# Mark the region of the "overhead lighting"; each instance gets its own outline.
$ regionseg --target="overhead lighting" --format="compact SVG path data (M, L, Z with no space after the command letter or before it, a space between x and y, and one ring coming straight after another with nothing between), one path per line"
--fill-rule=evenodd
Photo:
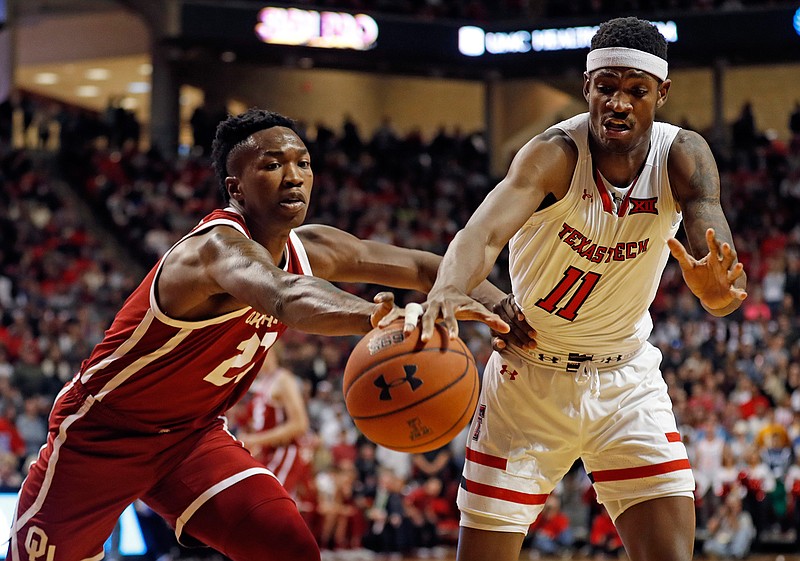
M84 85L76 88L75 92L78 97L96 97L100 95L100 90L97 86L91 85Z
M130 82L127 86L127 92L133 94L140 94L149 93L151 90L151 86L149 82L139 81L134 82Z
M123 109L130 110L134 110L139 107L139 103L137 99L132 97L125 97L120 101L120 105Z
M33 82L39 85L53 85L59 83L59 78L58 74L51 72L41 72L34 75Z
M99 81L108 80L110 77L110 70L103 68L89 68L85 73L85 77L90 80Z
M152 70L153 70L152 64L148 63L144 63L138 66L138 73L143 76L149 76L152 74Z

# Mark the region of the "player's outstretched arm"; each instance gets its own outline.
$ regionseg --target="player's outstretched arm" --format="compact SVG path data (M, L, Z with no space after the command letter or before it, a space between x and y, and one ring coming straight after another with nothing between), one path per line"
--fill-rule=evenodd
M491 271L500 252L512 237L539 207L548 193L555 193L559 199L569 185L574 169L577 153L574 146L562 132L547 131L528 142L516 155L505 178L489 193L465 226L453 239L438 270L436 281L428 296L422 321L422 340L429 340L433 333L435 322L441 320L453 338L457 336L459 314L473 305L474 301L468 294L484 280ZM495 332L506 333L510 328L506 322L488 324Z
M396 288L412 289L426 294L433 285L442 257L429 252L399 247L389 244L360 239L344 231L328 226L313 224L300 227L295 231L302 239L312 265L314 274L332 281L370 283ZM458 320L476 320L487 324L500 336L505 336L508 326L496 311L507 295L489 281L482 281L456 311ZM529 329L519 329L517 321L511 325L512 330L508 335L515 343L520 340L528 344ZM403 311L396 311L381 322L385 325L401 315ZM409 320L408 305L405 311L406 319ZM413 326L409 326L407 332L413 331ZM407 325L417 322L406 321Z
M172 283L173 299L192 297L204 301L233 299L240 306L249 305L259 312L274 316L288 326L305 332L326 335L365 334L395 309L393 294L386 292L377 295L374 304L339 289L327 281L315 276L288 273L275 265L264 247L229 227L217 227L197 239L184 242L193 246L182 252L185 262L172 271L172 278L181 277L183 285ZM194 264L190 255L196 255Z
M720 185L717 167L710 149L704 139L696 132L682 130L676 138L670 151L668 166L671 185L684 216L684 226L687 238L687 248L676 239L668 240L670 252L680 265L685 282L708 312L716 316L723 316L735 311L746 297L746 276L742 264L738 262L731 232L720 203Z

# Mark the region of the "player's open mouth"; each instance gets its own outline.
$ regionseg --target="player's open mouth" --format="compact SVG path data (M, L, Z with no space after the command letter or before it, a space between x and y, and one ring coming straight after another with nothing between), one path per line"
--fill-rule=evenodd
M298 193L299 194L290 194L288 195L280 201L280 206L294 210L302 208L306 204L304 199L302 195Z
M624 120L616 119L608 119L603 124L605 132L605 136L608 138L622 138L627 136L630 132L631 128Z
M604 125L607 130L615 132L622 132L627 131L631 128L625 121L616 119L610 119L605 121Z

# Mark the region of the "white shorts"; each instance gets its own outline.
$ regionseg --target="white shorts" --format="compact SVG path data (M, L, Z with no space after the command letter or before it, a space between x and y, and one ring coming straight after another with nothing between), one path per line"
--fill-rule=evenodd
M482 390L467 442L466 460L458 496L458 506L462 513L462 525L486 529L487 520L492 521L496 530L525 532L541 511L548 495L580 457L593 483L599 502L605 504L614 520L628 506L653 498L667 496L693 496L695 483L686 450L679 435L666 385L660 371L661 351L647 343L642 351L623 364L607 369L599 361L591 374L570 372L536 364L511 352L493 353L485 368Z

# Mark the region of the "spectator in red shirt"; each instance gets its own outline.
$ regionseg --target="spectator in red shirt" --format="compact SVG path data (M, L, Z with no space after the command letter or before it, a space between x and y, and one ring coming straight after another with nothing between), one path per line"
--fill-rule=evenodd
M614 559L618 558L623 548L622 542L611 518L604 506L593 519L590 534L590 544L595 560L610 559Z
M552 494L547 497L543 510L531 526L526 541L530 541L532 557L536 557L540 555L555 555L572 547L574 540L570 519L561 509L561 501L557 495Z
M452 507L452 502L443 496L443 481L437 476L431 476L420 485L411 490L404 498L406 516L411 525L412 539L415 546L419 551L420 556L425 556L433 548L437 548L440 544L440 525L444 525L445 530L452 519L459 518Z
M5 452L9 452L14 454L19 459L25 456L26 450L26 444L24 440L20 435L13 421L9 419L9 415L16 416L16 409L11 406L7 406L7 410L4 414L0 416L0 453Z

